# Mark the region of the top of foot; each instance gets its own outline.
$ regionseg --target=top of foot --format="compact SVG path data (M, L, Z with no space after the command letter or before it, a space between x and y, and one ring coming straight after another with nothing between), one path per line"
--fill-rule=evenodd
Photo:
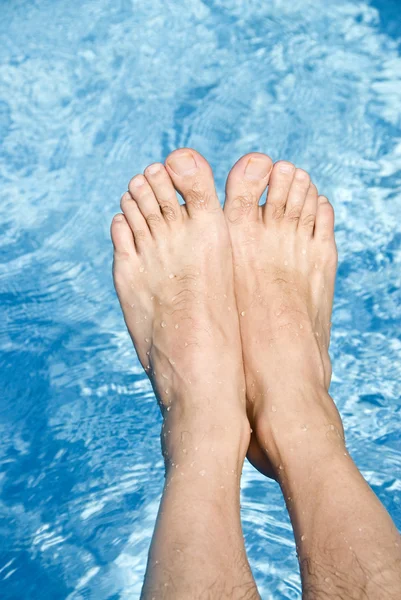
M225 408L244 417L244 383L238 317L235 305L231 248L227 226L216 194L212 172L208 163L200 154L190 149L181 149L171 153L164 164L153 164L130 181L128 190L121 199L122 213L114 218L111 231L114 248L114 281L126 323L141 362L151 380L163 411L184 410L185 398L203 402L210 412L216 410L215 402L222 389L230 390L231 405ZM179 204L176 191L184 198L184 205Z
M260 414L269 415L286 409L277 402L275 391L280 391L282 396L289 387L299 391L309 384L328 389L331 376L331 367L328 351L337 256L334 234L334 211L326 197L320 196L308 173L288 162L279 161L274 166L269 156L254 153L242 157L231 170L227 181L224 211L232 240L235 282L242 338L248 405L252 425L257 431ZM268 186L266 202L259 207L260 198Z

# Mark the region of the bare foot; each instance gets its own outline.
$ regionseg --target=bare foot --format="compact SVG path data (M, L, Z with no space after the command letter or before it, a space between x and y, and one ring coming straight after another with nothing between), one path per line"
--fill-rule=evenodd
M149 166L142 175L138 175L129 182L129 191L122 196L121 205L124 214L114 217L111 230L114 247L114 281L127 326L142 365L150 378L163 413L169 411L181 413L185 411L186 398L191 398L192 404L200 403L202 414L216 411L215 395L219 398L219 410L226 420L227 411L239 424L244 422L244 383L238 319L233 288L232 254L227 226L216 193L211 168L205 159L193 150L181 149L174 152L167 158L165 166L157 163ZM186 204L180 205L175 190L183 196Z
M164 164L154 164L132 179L120 205L125 215L117 215L112 222L112 236L114 247L114 280L126 323L140 360L151 381L163 414L162 443L166 466L165 486L150 552L141 599L182 599L209 596L211 589L216 598L259 598L246 556L240 520L239 486L242 467L250 438L250 428L245 409L245 388L238 317L235 300L231 246L227 226L216 194L210 166L202 156L189 148L172 152ZM183 196L186 205L180 207L175 190Z
M235 283L243 348L249 417L254 433L248 457L260 471L276 478L279 459L275 447L275 434L271 422L272 413L281 413L288 434L295 428L306 426L298 401L288 405L280 404L280 399L291 389L306 395L309 385L328 390L331 376L331 366L328 351L337 256L334 234L334 215L332 207L325 196L319 195L307 172L281 160L273 166L271 159L266 155L254 153L242 157L231 170L227 181L225 211L233 245ZM330 399L324 407L329 422L334 423L342 432L342 425L334 405ZM260 196L269 185L266 203L259 207Z

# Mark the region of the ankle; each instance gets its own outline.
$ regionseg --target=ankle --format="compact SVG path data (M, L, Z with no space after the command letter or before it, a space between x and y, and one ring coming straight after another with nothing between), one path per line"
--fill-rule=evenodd
M336 406L326 390L321 384L298 387L290 386L281 391L280 395L269 394L269 400L255 406L253 422L256 435L260 445L279 477L284 464L290 464L298 457L307 458L327 452L338 451L344 453L345 443L342 422Z
M227 419L227 414L195 414L187 415L175 413L173 409L166 414L162 427L161 436L163 454L165 459L167 472L173 466L177 469L177 465L194 467L198 465L202 471L202 465L207 465L209 469L219 469L223 467L231 471L241 471L249 444L250 434L250 425L245 413L231 414Z

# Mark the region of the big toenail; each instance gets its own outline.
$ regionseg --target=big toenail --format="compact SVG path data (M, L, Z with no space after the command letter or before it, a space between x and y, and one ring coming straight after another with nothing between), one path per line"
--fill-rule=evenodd
M263 158L257 158L253 157L249 159L249 160L247 165L245 169L245 176L249 179L258 179L265 178L269 174L270 168L270 163L267 164Z
M168 159L167 163L174 172L179 175L186 175L194 173L197 169L197 165L194 158L192 154L188 152L185 153L177 154Z
M292 164L284 162L279 164L279 168L281 172L286 173L290 173L293 169L293 168Z
M161 165L159 164L152 164L147 168L147 172L151 174L155 174L160 171L161 167Z
M139 177L135 177L132 181L132 185L135 187L139 187L145 184L145 180L143 176L137 176Z

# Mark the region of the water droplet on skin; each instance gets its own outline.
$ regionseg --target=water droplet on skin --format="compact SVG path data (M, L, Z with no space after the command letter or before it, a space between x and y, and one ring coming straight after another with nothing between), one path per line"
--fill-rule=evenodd
M151 296L150 298L151 302L154 298L154 296Z
M177 323L175 326L175 329L178 329L179 327L179 326Z
M131 304L131 308L135 308L135 304Z
M303 325L301 323L299 326L300 329L303 329Z
M145 338L145 342L148 343L149 343L150 339L149 341L149 338Z
M302 249L302 254L305 255L306 255L306 249Z
M167 396L169 393L169 392L166 388L165 393Z
M314 265L315 270L316 269L318 269L318 266L316 262Z
M277 412L277 407L274 405L273 405L271 410L273 411L271 412Z
M246 311L242 311L241 314L242 317L244 317L246 313L244 312Z
M184 346L187 347L188 345L187 341L186 343L185 341Z
M201 470L199 473L199 475L203 477L204 475L205 477L206 472L205 470Z
M277 315L275 316L280 316L280 315L282 311L280 310L278 312L277 310L275 314Z
M150 355L150 351L148 351L145 353L149 356Z
M228 307L228 311L231 311L231 307L229 305Z
M183 448L182 451L184 454L187 454L187 449L185 448Z
M175 365L174 359L173 361L170 357L169 362L171 365Z
M330 426L330 430L334 431L335 429L334 425L332 423Z
M172 273L170 273L169 276L170 279L172 279L176 276Z
M284 261L284 265L287 266L288 265L288 261Z
M283 470L284 469L283 465L280 464L278 468L279 470Z
M301 426L301 428L303 431L307 431L308 429L307 424L306 426L305 424Z
M306 536L304 535L301 536L301 541L304 541L306 538Z
M164 321L161 322L161 327L164 328L166 327L166 322Z
M145 270L144 266L140 266L139 271L141 273L143 273Z
M326 577L325 580L326 583L330 583L331 581L329 577Z
M171 406L168 406L166 410L167 410L168 413L171 409Z

